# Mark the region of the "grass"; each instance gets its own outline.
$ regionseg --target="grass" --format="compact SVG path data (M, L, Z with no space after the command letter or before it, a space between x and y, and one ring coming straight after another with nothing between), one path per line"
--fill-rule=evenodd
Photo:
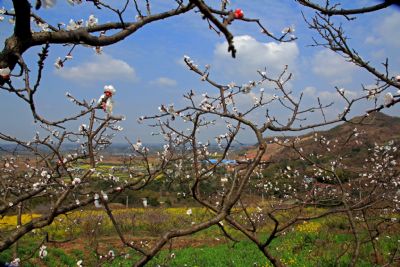
M165 251L149 263L149 266L158 266L156 265L165 266L177 267L186 266L210 266L208 267L217 266L265 266L266 261L261 252L256 247L256 246L248 242L241 242L234 245L225 244L212 247L188 248L172 251ZM113 263L111 266L119 266Z
M129 260L119 256L112 262L105 262L104 266L131 266L134 261L138 259L138 255L134 255L132 251L122 247L108 218L103 210L86 210L57 217L52 225L28 235L21 239L19 244L18 255L21 259L28 258L33 252L34 256L31 260L24 262L23 266L75 266L77 261L81 259L85 261L85 266L96 266L99 260L93 250L99 244L99 251L105 255L112 248L117 255L130 254ZM309 222L297 224L271 243L269 249L272 254L278 257L285 265L290 266L347 266L351 259L353 240L344 216L336 215ZM242 240L238 243L223 243L214 239L218 238L224 240L218 227L214 226L185 239L174 240L174 244L181 244L170 251L167 246L147 266L265 266L270 266L263 255L254 244L244 240L243 236L233 229L226 226L227 231L237 239ZM206 210L199 208L192 208L192 215L186 215L187 208L152 209L119 209L113 212L117 220L121 225L121 229L128 238L138 243L142 240L147 240L154 243L155 237L169 229L184 226L190 226L192 222L199 222L211 216ZM386 261L399 243L400 235L396 228L387 236L380 236L376 243L381 260ZM51 240L60 240L73 237L80 239L68 243L59 245L47 244L48 256L42 260L38 256L38 247L43 239L43 235L46 230ZM357 266L374 266L374 257L372 245L368 243L361 247L360 256ZM0 231L10 231L10 227L15 226L16 218L12 216L2 218L4 224L0 227ZM268 233L272 227L271 223L265 223L259 236L263 240L268 239ZM12 248L0 253L0 261L4 262L12 260ZM367 232L359 224L362 238L366 238ZM282 220L290 214L280 214ZM97 228L96 232L91 232L93 227ZM342 254L338 261L338 265L335 260Z
M340 234L327 231L314 232L315 225L303 226L303 230L286 233L283 237L273 241L269 249L272 254L280 259L285 265L298 267L309 266L348 266L352 255L346 254L340 258L337 265L335 263L338 256L352 240L352 236L344 233ZM216 267L223 266L264 266L272 266L254 244L248 241L241 241L237 243L228 243L196 247L192 247L189 239L185 248L173 249L165 249L149 262L146 266L163 266L180 267L189 266L193 267L198 266ZM87 266L95 266L99 260L93 253L84 252L78 249L63 249L49 246L47 258L39 259L36 252L35 257L22 266L45 266L52 267L75 266L78 260L83 259ZM113 249L117 255L124 255L111 262L103 259L104 266L114 267L121 266L132 266L132 263L138 259L138 255L133 254L124 248L116 248L111 245L104 244L105 248L103 252L105 255L109 249ZM394 250L400 235L389 237L383 237L377 240L377 245L386 261L390 253ZM372 256L372 245L362 246L360 257L357 266L374 266ZM23 258L31 253L35 246L33 241L20 243L19 256ZM8 250L0 254L0 261L10 261L12 252ZM128 259L124 258L126 253L131 253Z

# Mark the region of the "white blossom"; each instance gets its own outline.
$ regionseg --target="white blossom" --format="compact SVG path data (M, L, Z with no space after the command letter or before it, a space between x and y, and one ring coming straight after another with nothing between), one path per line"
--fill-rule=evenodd
M77 177L75 177L72 182L72 185L77 185L81 183L81 179Z
M88 21L86 21L86 26L88 27L92 27L97 25L98 23L98 18L96 18L92 13L89 17Z
M143 16L137 15L136 14L135 19L137 22L141 22L143 20Z
M63 62L61 58L59 56L56 60L56 63L55 61L54 65L57 69L61 69L63 66Z
M137 139L139 140L135 143L137 144L133 144L133 148L137 151L142 147L142 143L140 139Z
M73 19L70 19L69 23L66 27L66 30L69 31L75 30L81 28L83 23L83 20L82 19L78 21L74 21Z
M108 253L108 256L113 259L115 256L115 252L112 250L111 249Z
M41 28L41 31L45 32L49 32L50 30L49 25L46 23L42 23L40 22L36 24L39 26L37 27Z
M1 9L0 7L0 15L2 15L6 13L6 8L5 10L4 5Z
M68 3L73 6L76 4L78 5L82 3L82 0L67 0Z
M114 106L114 101L110 98L108 99L107 100L105 106L105 110L108 114L112 114L112 113Z
M108 196L105 192L101 191L102 197L104 200L104 201L108 201Z
M291 25L293 26L283 28L282 31L283 34L292 33L296 32L295 31L294 25Z
M21 262L20 258L16 258L12 260L10 264L10 266L15 267L21 266L20 265L20 260Z
M376 98L376 96L378 93L378 89L376 88L371 88L373 89L368 89L368 93L367 98L368 100L372 100Z
M86 124L81 124L79 127L79 132L82 133L86 132L88 128Z
M7 68L0 68L0 76L5 79L8 79L10 75L11 71L9 68L10 67L5 67Z
M116 91L116 90L113 85L106 85L105 84L104 89L105 94L106 92L110 92L112 96L115 95Z
M233 82L232 82L227 85L229 89L231 89L235 87L237 85Z
M42 0L42 4L44 8L50 8L54 6L56 2L56 0Z
M94 198L94 204L96 208L100 208L101 206L99 200L99 194L95 193Z
M39 257L42 259L46 257L48 253L46 249L47 247L44 245L42 245L39 250Z
M94 47L94 49L96 53L96 54L101 55L103 51L103 48L99 46L95 46L97 47Z
M394 100L393 95L389 92L385 94L384 99L384 105L386 106L390 105L393 101Z

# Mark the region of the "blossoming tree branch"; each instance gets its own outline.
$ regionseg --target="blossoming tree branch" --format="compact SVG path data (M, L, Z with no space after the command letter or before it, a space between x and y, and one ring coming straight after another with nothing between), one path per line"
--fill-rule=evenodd
M74 50L80 46L92 47L99 55L105 47L121 42L150 24L187 13L200 13L211 34L220 35L227 43L227 50L234 58L238 53L230 28L233 23L246 23L255 26L268 39L278 42L294 42L294 27L286 27L278 34L274 33L257 18L250 18L238 3L228 1L178 0L170 1L174 7L155 14L151 1L126 0L118 6L105 1L66 0L71 6L90 5L108 12L117 19L103 22L92 14L79 20L70 19L68 24L53 25L37 14L38 9L49 13L58 4L53 0L12 0L13 9L0 9L0 20L12 26L12 33L6 40L0 55L0 86L2 93L11 93L29 108L35 121L42 129L29 140L23 140L4 132L0 132L0 140L24 149L35 157L33 161L19 156L16 151L10 151L2 158L0 216L16 215L17 220L11 229L0 230L0 252L17 248L21 240L34 234L35 248L31 257L20 258L16 249L10 264L17 266L33 259L35 254L42 260L50 255L47 250L52 243L74 241L80 237L70 229L77 225L83 227L83 219L72 218L71 226L64 229L70 239L60 240L48 230L62 217L75 216L84 208L104 211L105 215L88 229L96 266L119 259L130 260L128 255L134 255L133 266L144 266L176 239L217 227L220 236L231 242L239 242L232 231L254 244L268 262L275 266L285 266L284 257L271 249L275 240L281 240L291 231L303 231L300 225L340 215L350 237L335 258L338 263L345 254L351 258L349 265L354 267L360 261L363 247L372 246L374 262L388 265L399 263L398 247L390 250L391 256L382 259L377 237L396 232L398 221L400 180L397 165L399 144L393 141L386 145L376 144L369 149L363 166L355 166L348 160L345 147L362 144L363 132L355 128L351 132L332 140L316 132L303 139L315 141L316 147L306 148L301 138L285 137L284 133L311 130L349 120L350 111L363 103L373 103L353 125L364 125L376 112L393 107L400 102L400 75L393 75L387 59L380 67L373 66L350 46L345 32L335 19L339 15L351 24L355 15L374 12L395 5L394 1L353 9L340 8L327 2L324 6L308 1L295 1L301 5L316 11L314 17L304 17L307 26L318 34L312 45L332 50L351 63L366 70L376 81L375 87L362 87L359 94L352 96L346 89L336 88L333 92L345 105L339 112L332 102L324 103L318 96L311 105L304 100L304 92L296 93L292 88L293 75L285 65L276 76L268 72L268 68L255 70L259 78L244 84L223 83L213 76L210 65L200 66L187 55L183 61L189 70L187 74L196 76L213 91L202 94L190 89L184 96L185 106L162 103L157 114L141 116L138 121L146 124L165 141L160 151L153 151L140 140L126 139L131 151L129 158L117 166L104 168L102 151L111 145L113 137L124 129L118 124L126 118L113 113L116 88L112 85L105 85L92 100L79 99L69 93L65 93L77 112L55 120L38 112L36 94L40 91L44 68L55 68L60 71L74 58ZM179 194L188 198L205 212L199 216L194 208L188 208L179 224L162 229L150 242L138 241L124 229L125 223L113 208L113 201L127 192L140 193L144 189L161 182L169 189L179 190ZM106 219L125 251L101 251L97 230ZM243 132L250 133L256 140L252 152L227 161ZM272 148L285 152L285 157L294 163L276 167L276 160L265 156ZM65 55L60 55L55 62L48 62L48 51L55 45L65 45ZM253 191L267 197L270 202L252 205L244 201ZM35 46L42 46L36 63L27 61L24 54ZM46 210L23 221L24 215L32 212L38 202L47 204ZM220 132L213 141L203 139L201 133L213 128ZM85 266L87 259L78 259L76 265ZM244 105L240 101L244 96L252 101ZM75 144L72 152L63 148L69 144ZM73 128L70 123L78 120L80 126ZM211 141L217 145L218 153L212 150ZM282 133L282 137L271 138L272 133ZM283 120L278 115L279 111L287 115ZM314 113L319 115L317 120L310 120ZM274 173L269 172L271 166L275 166ZM378 96L384 96L381 103Z

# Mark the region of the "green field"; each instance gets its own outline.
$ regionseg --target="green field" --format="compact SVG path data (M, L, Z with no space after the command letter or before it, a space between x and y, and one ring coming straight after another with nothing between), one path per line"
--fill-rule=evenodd
M164 250L147 265L148 266L212 266L271 266L259 250L251 243L247 241L243 241L236 243L230 243L211 246L203 246L192 248L189 241L186 248L168 250ZM290 233L284 239L273 243L271 250L273 254L280 257L282 262L288 266L348 266L350 258L347 254L337 260L340 253L340 249L352 238L348 235L329 235L325 233L306 234L302 233ZM77 249L73 249L67 252L61 248L50 247L48 250L48 256L43 259L35 258L23 264L23 266L47 266L51 267L68 266L75 266L78 260L83 259L85 266L94 266L101 261L96 259L95 255L86 255L81 251ZM132 266L132 264L137 257L131 255L126 256L125 251L114 249L116 257L115 261L103 260L103 266ZM395 249L396 242L392 242L394 238L383 237L378 243L384 253L382 257L387 259L390 255L389 253ZM362 250L361 256L357 266L375 266L372 262L372 246L365 246ZM19 250L19 254L23 257L29 255L34 247L33 244L25 243ZM11 250L0 254L0 260L4 262L9 260L11 256ZM118 256L121 252L125 255Z
M83 266L131 266L139 256L129 249L122 246L114 230L102 211L89 211L72 213L67 216L58 218L52 225L40 231L28 235L19 241L18 255L23 261L22 266L76 266L77 260L83 260ZM344 217L334 216L329 218L320 219L310 222L297 224L272 242L269 248L272 254L277 257L287 266L348 266L350 261L353 243L353 238L348 229ZM214 226L192 236L173 240L146 266L270 266L266 259L256 246L248 241L238 232L229 227L225 228L238 242L231 241L222 235L218 227ZM139 209L116 210L115 215L124 227L122 229L128 240L132 240L137 244L143 243L143 248L151 247L157 239L158 235L169 229L203 219L210 215L205 209L193 208L193 217L187 216L185 208L177 208L163 209L159 208L151 210ZM379 253L375 255L370 241L362 245L357 266L375 266L386 262L399 245L400 236L399 232L394 230L390 235L379 236L374 243ZM45 232L51 240L62 241L71 238L70 242L52 243L46 243L48 254L44 259L39 258L38 250ZM14 252L14 247L0 254L0 261L6 262L11 260ZM265 223L258 234L263 241L267 239L271 224ZM128 214L135 214L136 221L130 224ZM105 257L111 249L115 254L115 258ZM367 240L367 232L361 232L360 237ZM7 220L12 222L14 218L12 217ZM7 227L2 225L3 232ZM89 229L96 229L93 233ZM79 224L73 227L78 220Z

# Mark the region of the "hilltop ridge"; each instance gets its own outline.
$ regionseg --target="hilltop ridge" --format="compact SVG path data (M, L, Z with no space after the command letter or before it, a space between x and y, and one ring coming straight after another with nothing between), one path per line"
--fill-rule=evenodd
M377 144L384 144L390 141L400 142L400 117L390 116L381 112L377 112L368 116L357 116L330 129L321 131L317 131L297 136L283 137L271 137L267 138L268 145L267 150L263 157L263 160L272 160L277 161L285 159L289 159L294 157L294 153L291 149L282 147L281 145L275 143L276 138L282 141L286 139L291 140L298 138L297 146L302 148L306 153L314 152L315 153L321 153L325 151L317 143L322 136L327 140L333 141L337 140L337 145L332 149L331 153L339 152L348 154L349 152L357 160L364 155L363 151ZM247 157L251 158L256 152L256 147L251 147L246 151Z

